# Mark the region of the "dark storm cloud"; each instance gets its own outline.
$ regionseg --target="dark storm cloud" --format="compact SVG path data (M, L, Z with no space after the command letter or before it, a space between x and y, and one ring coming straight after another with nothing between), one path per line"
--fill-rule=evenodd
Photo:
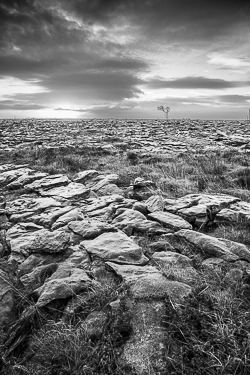
M116 101L136 96L142 92L137 87L137 85L143 82L137 77L135 75L120 71L110 72L97 72L86 71L84 72L71 72L54 75L54 76L47 79L43 79L43 84L50 90L56 93L59 95L62 90L70 97L75 95L79 98L110 100Z
M150 80L147 84L150 88L159 89L163 88L186 89L223 89L237 87L246 86L250 83L244 82L240 82L228 81L221 79L214 79L203 77L185 77L177 79L170 80L158 79L154 79Z
M222 34L226 34L232 31L233 27L239 23L247 23L250 19L250 7L249 0L211 0L207 1L195 0L150 0L146 1L140 0L101 0L91 1L73 0L71 5L76 14L80 15L91 22L99 22L105 24L112 24L115 18L122 15L127 17L133 23L139 25L146 33L152 37L162 35L167 31L170 32L172 37L181 36L183 40L192 38L209 40Z

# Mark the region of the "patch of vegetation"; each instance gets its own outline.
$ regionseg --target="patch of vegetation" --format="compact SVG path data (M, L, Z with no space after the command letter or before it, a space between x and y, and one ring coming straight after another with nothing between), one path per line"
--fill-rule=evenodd
M169 373L177 375L186 374L198 375L237 374L247 375L250 371L250 342L249 338L250 324L250 308L249 287L238 278L239 270L228 269L232 266L227 266L223 269L206 269L200 274L199 283L193 290L192 295L181 305L173 305L173 303L167 302L166 333L166 344L167 348L166 359L168 365Z

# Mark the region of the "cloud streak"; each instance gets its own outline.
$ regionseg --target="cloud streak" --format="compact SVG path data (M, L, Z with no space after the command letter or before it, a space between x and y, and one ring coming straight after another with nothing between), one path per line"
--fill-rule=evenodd
M170 80L158 79L153 79L147 82L149 87L156 89L168 88L181 89L207 89L211 90L232 88L236 87L245 86L249 85L249 82L243 82L227 81L222 79L202 77L186 77L175 79Z

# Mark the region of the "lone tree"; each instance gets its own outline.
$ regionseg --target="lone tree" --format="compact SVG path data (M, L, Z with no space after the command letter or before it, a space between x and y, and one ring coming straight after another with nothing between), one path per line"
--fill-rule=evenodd
M170 111L170 107L169 106L163 107L165 106L158 106L157 109L163 111L164 112L166 116L166 120L168 120L168 115Z

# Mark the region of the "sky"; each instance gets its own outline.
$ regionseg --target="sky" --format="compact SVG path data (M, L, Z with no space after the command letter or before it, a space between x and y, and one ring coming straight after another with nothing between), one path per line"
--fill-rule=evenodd
M74 118L78 119L99 118L164 118L164 112L157 110L158 106L170 106L169 118L216 119L246 119L250 106L250 0L0 0L0 118Z

